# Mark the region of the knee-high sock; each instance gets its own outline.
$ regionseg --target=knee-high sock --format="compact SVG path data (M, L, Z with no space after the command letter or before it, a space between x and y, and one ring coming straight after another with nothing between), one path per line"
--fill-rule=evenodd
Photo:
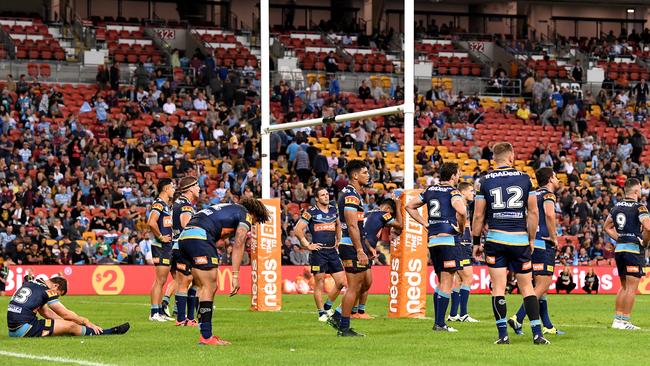
M178 306L177 307L177 315L176 320L179 322L186 320L186 307L188 298L187 293L177 292L175 295L175 302Z
M213 301L199 301L199 324L201 336L205 339L211 338L213 334L212 331L212 323Z
M446 313L450 300L451 295L448 293L442 291L438 291L438 304L436 321L436 325L441 326L445 326L446 324L445 319Z
M451 302L449 314L452 318L458 315L458 312L460 304L460 288L454 288L453 290L452 288L451 298Z
M460 298L460 316L464 316L468 314L468 303L471 289L469 286L463 285L462 285L459 292Z
M198 301L198 297L196 296L197 292L197 290L195 287L191 287L188 291L187 296L187 319L190 320L194 320L195 316L195 312Z
M553 328L553 325L550 319L550 316L548 310L548 306L547 299L546 295L544 295L540 297L539 302L539 311L541 320L544 327L549 328Z
M507 330L507 309L506 300L504 296L493 296L492 299L493 311L499 335L499 338L503 338L508 335Z
M524 298L524 305L527 314L530 321L531 328L534 336L542 336L541 326L541 322L539 318L539 303L538 299L535 295L531 295Z

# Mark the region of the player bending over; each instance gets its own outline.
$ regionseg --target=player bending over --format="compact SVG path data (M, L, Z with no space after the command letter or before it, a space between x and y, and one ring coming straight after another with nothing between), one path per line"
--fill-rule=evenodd
M418 222L422 225L428 227L428 244L430 257L439 282L434 295L434 305L435 321L433 331L458 332L455 328L449 327L445 321L447 308L449 304L454 274L462 269L459 262L460 229L466 226L467 212L464 200L461 194L455 187L458 182L460 175L458 164L454 163L443 163L440 169L440 183L429 187L416 198L410 201L406 207L406 211ZM428 222L418 213L418 208L427 204L428 216ZM462 278L464 272L459 272Z
M374 258L376 258L376 249L380 234L383 228L387 227L402 231L402 225L401 200L386 199L381 201L378 208L370 211L365 216L364 226L366 244L372 254L369 260L369 267L370 269ZM366 275L367 289L361 294L352 310L352 318L365 319L372 319L372 317L365 312L365 309L369 293L369 289L372 284L372 270L367 270Z
M456 272L454 276L454 283L451 294L451 304L450 313L447 321L468 322L480 322L468 315L468 305L473 278L473 270L472 265L473 255L473 251L471 229L471 221L473 209L474 191L472 184L465 182L458 183L458 190L466 201L467 215L466 225L460 239L459 254L460 265L462 269Z
M173 242L171 264L171 272L174 278L176 285L175 303L176 313L176 326L199 326L194 317L195 308L197 304L196 287L192 287L191 262L185 259L181 254L178 244L178 239L182 231L194 214L195 210L194 203L198 202L199 195L201 190L195 177L187 176L180 180L172 210L173 224Z
M615 316L612 325L612 329L631 330L638 330L641 328L630 323L630 318L640 280L644 275L643 267L645 266L643 244L647 246L650 235L650 216L646 206L638 202L641 195L641 186L639 180L635 178L629 178L624 185L625 199L617 203L606 220L604 228L607 234L616 241L615 254L615 259L621 283L621 287L617 293L615 307Z
M17 290L9 302L7 316L8 328L10 337L39 337L67 335L84 336L123 334L127 332L130 327L129 323L106 329L101 328L92 323L87 319L69 310L60 302L59 298L67 293L67 280L62 277L54 277L48 280L32 279L24 283L22 287ZM36 315L37 311L44 319L38 319Z
M310 250L310 267L315 279L314 298L319 316L318 321L327 322L328 314L345 283L345 275L342 263L335 247L341 238L340 222L336 206L330 204L330 198L327 188L321 187L316 190L316 205L304 211L294 230L303 247ZM335 282L335 286L328 292L328 300L323 304L323 293L326 274L330 274ZM312 240L312 244L305 238L305 229L309 230Z
M151 211L147 223L155 238L152 244L152 254L155 271L156 276L152 285L151 294L151 307L149 321L163 321L174 320L164 313L164 307L162 303L164 285L167 280L170 270L172 246L172 214L170 206L175 192L175 186L172 180L168 178L163 178L158 181L157 186L158 196L154 201L151 207Z
M539 188L536 192L538 209L540 213L538 229L535 240L535 245L532 255L532 259L534 282L534 291L539 300L540 315L543 327L543 334L565 334L555 328L550 319L546 294L551 283L554 271L556 247L557 243L556 218L555 208L556 198L555 192L559 189L559 180L550 166L536 170L536 177ZM509 319L508 323L518 335L523 335L522 324L526 311L523 303L516 314Z
M492 283L492 307L499 335L495 344L509 344L505 292L507 281L507 271L509 267L515 274L520 292L524 298L524 305L532 328L534 344L551 344L543 337L539 315L539 303L532 284L532 266L531 257L538 226L538 211L536 194L532 187L532 182L528 175L513 168L515 156L512 145L506 142L494 144L493 153L497 168L480 179L476 196L472 231L474 244L479 244L484 225L488 225L488 231L484 246L484 252Z
M365 246L363 225L364 219L364 204L361 193L362 188L368 184L369 180L368 168L365 162L358 160L351 160L346 167L349 183L341 192L338 204L339 216L343 218L341 226L342 236L339 247L339 254L345 270L348 288L342 301L341 313L336 312L327 320L330 324L338 329L337 335L347 337L365 336L350 328L350 322L351 312L359 295L368 289L367 277L365 273L369 267L369 258L370 250Z
M192 275L195 282L199 287L199 312L200 344L207 345L227 345L231 343L221 339L217 336L213 336L212 325L213 302L217 284L219 258L217 252L216 242L221 239L226 239L234 235L235 241L232 253L232 267L231 296L236 295L240 288L238 276L244 250L247 233L251 230L253 224L266 222L269 218L269 212L262 202L253 198L243 198L239 204L219 204L211 206L196 213L189 221L179 237L179 248L185 260L192 264Z

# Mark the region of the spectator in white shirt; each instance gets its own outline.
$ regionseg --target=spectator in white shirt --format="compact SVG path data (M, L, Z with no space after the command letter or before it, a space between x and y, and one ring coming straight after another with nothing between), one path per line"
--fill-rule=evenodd
M198 97L194 100L193 105L195 110L199 111L203 111L207 110L207 103L202 93L199 93Z
M176 106L173 102L172 104L171 98L168 98L167 97L166 102L163 106L163 110L165 113L170 115L175 113L176 111Z

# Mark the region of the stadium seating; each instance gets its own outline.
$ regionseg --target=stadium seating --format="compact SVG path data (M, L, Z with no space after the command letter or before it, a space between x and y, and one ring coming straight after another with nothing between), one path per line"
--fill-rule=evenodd
M96 39L101 42L105 42L107 48L110 56L116 61L122 63L126 63L151 62L156 64L163 60L163 54L157 50L152 39L146 35L142 26L130 24L116 23L101 23L96 24Z
M480 76L482 67L480 63L473 63L467 52L456 49L451 41L446 39L424 39L416 43L415 49L420 55L433 64L434 71L439 75L462 76Z
M58 40L56 40L50 32L48 26L43 24L40 19L4 18L0 18L0 24L3 30L8 33L13 42L12 46L16 48L16 58L21 59L35 59L63 61L65 58L65 52ZM0 52L0 59L4 58L2 52ZM5 58L7 53L4 53Z
M248 46L239 41L233 32L215 28L199 28L194 30L200 37L205 46L214 52L215 60L216 65L242 69L248 61L253 68L258 68L258 59L251 51Z

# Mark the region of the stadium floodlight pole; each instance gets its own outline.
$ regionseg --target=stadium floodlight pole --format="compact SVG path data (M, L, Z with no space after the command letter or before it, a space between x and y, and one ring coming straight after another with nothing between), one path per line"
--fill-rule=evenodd
M415 44L414 37L414 0L405 0L404 27L404 41L403 45L404 55L404 189L414 189L414 184L414 113L415 109L414 102L414 48Z
M357 120L379 116L397 114L404 111L404 105L397 105L388 107L344 114L337 115L333 117L324 117L280 124L269 125L266 127L262 126L262 133L267 136L271 133L285 130L298 129L317 126L329 123L333 123Z
M270 124L271 111L270 110L270 67L269 63L270 53L270 48L269 7L269 0L261 0L260 5L260 19L261 41L261 128L263 132ZM270 189L271 185L270 170L271 172L270 151L270 134L262 134L261 138L262 156L261 164L262 172L262 198L267 199L271 198Z

